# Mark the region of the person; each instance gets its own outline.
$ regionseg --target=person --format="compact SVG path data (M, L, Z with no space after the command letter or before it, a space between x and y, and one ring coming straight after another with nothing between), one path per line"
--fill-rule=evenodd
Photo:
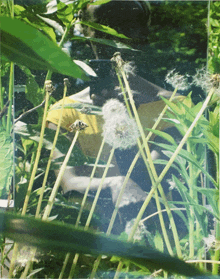
M69 96L65 98L65 105L79 103L87 105L93 105L101 107L110 99L116 99L123 102L121 93L118 88L118 79L112 67L109 59L97 59L90 61L90 65L94 71L93 75L98 77L93 79L89 86L78 93ZM138 37L135 31L135 23L131 33L126 29L125 33L135 41L147 36L146 31L149 23L150 15L149 5L144 10L142 1L129 1L129 6L126 1L112 1L99 6L87 6L87 9L83 11L81 16L85 18L92 14L93 21L106 24L113 28L120 30L125 31L125 25L123 18L128 16L127 12L123 12L121 21L119 22L118 16L112 18L113 12L117 6L118 10L129 11L129 18L132 18L138 27L139 32ZM172 92L166 90L144 79L133 72L131 64L128 65L126 72L131 89L134 94L134 98L141 123L144 128L151 128L165 105L160 96L167 98L171 96ZM77 145L83 152L87 156L96 158L102 141L103 135L102 129L104 122L102 115L94 115L72 108L64 108L61 122L62 132L66 132L66 136L72 141L74 134L71 129L73 123L78 119L86 123L88 127L78 135ZM129 220L136 217L137 213L151 188L151 183L150 178L142 159L139 159L124 192L119 208L121 229L115 228L116 233L121 232ZM130 165L137 151L137 147L133 147L124 150L116 149L112 161L112 165L109 169L102 188L101 197L110 197L111 203L101 202L100 208L106 208L102 211L108 220L111 215L125 176ZM92 167L88 165L81 166L67 166L61 182L62 191L69 198L78 196L82 197L89 183ZM60 114L60 106L62 99L52 106L48 113L47 120L48 128L56 130ZM98 167L90 187L90 195L94 194L100 183L104 168ZM107 162L111 148L110 144L105 143L101 156L101 160ZM172 125L162 120L158 128L160 130L164 130L169 129L172 134L174 132ZM153 148L151 152L153 160L159 158L162 154L160 150ZM153 203L148 209L148 215L157 211ZM93 44L96 58L102 54ZM58 158L64 155L57 150L54 154L54 158ZM83 32L93 32L93 36L100 36L100 33L87 29ZM178 94L176 94L176 101L181 101L184 97ZM160 141L159 139L152 136L151 140ZM142 15L140 23L137 12ZM106 14L111 15L111 20L109 20ZM144 21L146 29L142 26ZM58 175L58 170L54 172ZM149 133L145 130L146 135Z

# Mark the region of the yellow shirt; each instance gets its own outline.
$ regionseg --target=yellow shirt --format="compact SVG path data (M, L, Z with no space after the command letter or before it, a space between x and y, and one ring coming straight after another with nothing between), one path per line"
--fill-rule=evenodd
M86 123L88 126L85 130L80 133L78 138L78 142L83 152L87 156L96 157L101 144L102 138L102 126L104 122L101 115L96 115L86 114L72 108L64 108L62 118L61 127L70 132L70 125L74 123L78 119ZM163 100L158 101L139 105L138 112L141 123L144 128L152 128L156 120L159 116L163 109L165 105ZM60 100L50 108L49 113L48 111L47 121L57 124L59 120L61 109L62 100ZM173 126L172 124L164 121L161 121L157 129L162 130ZM67 97L65 99L65 105L79 102ZM175 97L175 102L181 101L186 97L182 96ZM109 154L109 148L107 148L106 155ZM146 135L148 134L148 131L145 131ZM55 109L57 105L59 108Z

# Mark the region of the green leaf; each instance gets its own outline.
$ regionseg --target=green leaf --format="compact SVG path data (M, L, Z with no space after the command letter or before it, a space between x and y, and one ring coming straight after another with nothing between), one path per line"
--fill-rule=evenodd
M39 31L32 27L16 19L12 19L7 17L0 17L1 43L1 50L2 54L6 56L10 60L25 66L32 69L49 70L60 73L64 75L70 76L81 79L88 80L88 78L81 68L76 65L73 61L71 61L70 57L61 50L55 43L50 40Z
M135 49L128 45L120 42L117 42L113 40L97 38L87 37L74 36L73 39L73 40L86 41L91 41L97 43L106 45L120 49L129 49L133 51L140 51L136 49Z
M157 130L154 130L150 128L145 128L145 130L151 131L158 136L159 136L171 143L171 144L176 145L177 145L175 141L172 136L165 132Z
M57 11L57 16L66 26L70 24L73 19L73 4L71 4L67 5L62 2L59 2L57 5L58 10Z
M1 199L5 199L8 197L9 191L11 184L12 173L13 167L13 142L11 137L7 135L7 134L1 127L0 132L0 197Z
M97 0L93 2L89 5L98 5L105 4L113 0Z
M86 231L82 228L75 228L75 226L65 224L56 221L50 222L41 221L41 220L8 213L0 213L0 231L5 236L17 242L33 245L41 248L60 251L64 253L68 252L73 253L78 253L96 255L103 254L109 256L118 256L129 260L133 263L144 269L148 267L152 269L162 269L170 272L177 273L187 276L192 276L203 275L205 277L199 270L181 260L162 253L149 247L121 241L114 237L108 237L102 234L96 234L90 231Z
M178 154L180 156L193 164L199 169L206 175L208 179L210 179L215 186L218 187L217 183L216 182L210 174L199 164L193 155L185 150L182 149ZM159 143L154 143L156 142L148 141L151 143L161 147L162 148L166 150L168 150L174 153L176 149L176 147L171 145Z
M103 32L109 34L113 36L117 36L117 37L125 39L129 39L129 38L122 34L120 34L115 30L107 26L92 22L82 21L76 23L78 24L82 24L95 29L101 32Z

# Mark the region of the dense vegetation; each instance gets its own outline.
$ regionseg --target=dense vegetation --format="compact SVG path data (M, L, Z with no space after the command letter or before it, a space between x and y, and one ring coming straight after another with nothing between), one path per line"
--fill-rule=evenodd
M34 278L95 278L95 273L100 278L145 278L149 276L180 278L180 276L203 277L219 274L220 253L219 244L220 238L219 145L219 33L219 15L220 3L216 1L152 1L151 6L151 23L147 42L127 42L120 34L108 27L103 30L115 39L87 38L77 35L73 31L78 11L89 3L89 0L67 1L55 3L48 9L46 0L36 5L35 1L21 0L15 2L8 0L1 2L0 27L1 31L0 136L0 199L15 199L15 206L11 213L0 212L1 248L1 276L9 271L8 276L26 278L28 274ZM106 49L104 59L110 59L118 49L125 61L134 61L139 75L156 84L171 90L172 79L165 79L166 74L175 68L179 76L187 74L187 83L191 85L192 92L182 88L180 83L174 84L186 97L183 103L174 104L171 100L163 99L169 108L165 112L167 120L174 123L182 136L180 143L170 135L157 131L156 125L152 132L166 140L168 144L158 143L169 159L152 163L148 155L150 170L154 170L154 163L163 165L162 174L154 174L152 182L153 186L136 219L131 234L122 233L117 237L94 231L101 221L98 214L93 214L90 231L83 228L88 219L89 212L84 209L81 219L81 226L75 225L81 206L69 202L62 194L60 190L53 192L59 183L54 175L55 163L48 160L54 144L66 154L70 144L64 136L55 137L55 133L44 126L49 105L61 99L68 87L62 83L63 77L68 77L71 83L70 94L75 93L87 86L91 75L71 60L75 59L88 63L89 59L94 59L94 53L89 43L94 40L101 48ZM156 211L160 211L160 203L168 213L167 220L171 228L169 232L160 219L162 229L134 240L135 230L145 229L141 218L150 200L158 191L159 195ZM181 175L181 179L173 175L172 179L181 196L181 201L169 200L164 196L160 181L171 166ZM81 165L85 163L95 164L93 159L85 155L75 146L68 164ZM184 215L179 209L179 216L188 230L184 234L177 228L171 212L176 211L178 206L183 207ZM50 82L44 87L45 80L52 80L56 87L55 93ZM126 84L126 77L118 64L116 70L120 72ZM34 106L33 112L21 118L19 117ZM14 116L15 120L13 124L13 92L15 92ZM13 254L8 265L7 256L13 248ZM71 58L60 49L65 47L71 54ZM93 114L100 113L95 107L90 107ZM103 31L102 25L95 25L98 31ZM142 138L143 143L147 146L149 139ZM138 128L143 129L135 118ZM209 53L207 70L207 48ZM108 1L100 0L101 4ZM209 40L207 34L207 27L209 32ZM13 160L13 148L15 153Z

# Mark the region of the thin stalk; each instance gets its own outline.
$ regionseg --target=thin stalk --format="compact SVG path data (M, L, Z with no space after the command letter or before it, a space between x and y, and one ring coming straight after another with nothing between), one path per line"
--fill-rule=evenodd
M109 168L114 154L115 148L113 147L110 152L110 153L105 169L99 186L96 193L92 206L90 210L90 212L85 225L84 230L87 231L89 227L93 214L95 210L96 205L104 182L104 178L105 179ZM70 273L69 274L69 279L72 278L73 274L74 273L77 262L79 255L80 254L76 254L74 258Z
M133 170L136 163L140 156L141 152L141 150L139 150L133 160L126 175L120 192L118 198L116 202L115 208L111 218L108 230L111 232L116 216L118 212L120 202L125 189L127 183L130 177L132 170ZM160 115L155 123L152 128L154 130L155 130L163 117L168 107L168 105L166 105L162 111ZM154 133L151 131L147 134L146 141L148 141L152 135ZM177 91L176 88L170 99L171 102L173 98ZM142 150L143 148L143 144L141 148Z
M4 107L4 94L2 86L1 71L0 74L0 107L1 113ZM3 115L1 119L0 118L2 126L5 127L6 127L5 115Z
M147 159L143 151L143 148L139 139L138 138L138 142L139 150L134 159L127 173L120 192L111 218L110 223L107 230L106 235L110 235L112 229L119 209L119 205L125 189L127 183L130 177L130 175L141 153L142 156L149 173L151 176L151 172L148 164ZM157 194L156 199L157 199L158 213L160 216L160 222L165 242L170 255L173 255L173 253L169 240L163 218L161 208L160 208L158 195ZM124 98L125 103L130 117L133 118L131 111L130 106L127 99L122 81L120 75L116 68L116 72L119 82ZM101 260L102 255L99 255L94 263L92 272L91 273L90 278L93 278L95 275ZM168 107L167 105L166 105L154 125L152 129L156 129L157 126L161 120L166 111ZM173 98L177 91L177 88L173 93L170 98L171 102ZM148 141L150 137L151 137L153 133L151 131L146 139Z
M114 154L115 148L113 147L110 152L108 160L102 177L99 187L98 187L96 195L91 208L90 213L87 219L87 222L86 222L84 230L88 230L92 217L93 214L99 197L100 193L102 189L103 184L107 174L109 168Z
M22 274L21 275L20 279L24 279L27 278L28 271L29 271L32 266L34 256L35 256L37 249L35 246L31 252L31 257L28 261Z
M58 138L61 125L62 117L63 113L64 105L67 89L67 85L65 84L64 83L64 88L62 105L60 114L58 123L57 128L54 139L50 154L46 169L43 182L42 185L40 194L36 211L35 216L35 218L40 218L40 211L43 198L44 191L45 189L48 176L51 164L53 158L53 154L55 149Z
M152 173L155 180L155 181L159 179L158 178L155 167L153 163L149 146L145 138L145 136L143 128L135 105L129 84L126 77L125 73L122 68L121 72L129 97L131 105L135 118L137 124L139 128L139 129L143 142L147 155L147 156ZM176 247L178 257L182 258L181 246L180 245L179 238L175 223L173 218L172 213L168 204L163 190L159 182L158 186L161 196L165 204L170 221ZM134 228L134 232L136 230L135 226ZM152 180L152 184L154 184L153 182ZM132 236L130 240L131 240L133 236Z
M49 92L46 91L48 90L45 90L46 94L46 98L45 102L44 113L43 117L42 126L41 130L39 143L38 145L36 157L35 161L31 175L29 184L22 211L21 215L25 215L27 209L28 203L32 189L34 180L36 173L41 152L41 148L42 148L44 132L46 124L47 109L48 105L49 97ZM17 257L18 249L18 245L19 244L15 243L14 246L12 258L10 265L9 274L8 273L9 278L11 278L13 274L13 271L15 267L15 261Z
M15 264L17 256L18 250L18 243L14 243L13 253L12 256L11 260L8 274L8 278L12 278L14 269L15 268Z
M12 121L12 109L13 99L14 83L14 63L12 62L10 62L10 68L9 85L9 92L8 99L9 103L7 116L6 131L9 135L11 133Z
M24 203L21 215L23 215L22 216L26 214L26 212L28 204L32 189L35 177L37 170L40 157L41 153L42 145L43 145L44 133L46 125L46 121L48 105L49 101L49 94L48 90L45 89L45 93L46 95L45 100L45 104L43 117L41 129L39 142L37 150L35 162L33 168L31 175L30 180L27 191L27 194L26 194ZM50 72L49 70L48 72Z
M93 178L95 174L96 169L104 146L105 141L104 138L103 138L99 151L96 158L95 164L92 171L90 178L89 184L84 195L81 205L79 213L77 217L77 220L75 225L77 228L83 211L84 205L85 205L88 194L91 184Z
M58 279L62 279L63 277L64 272L70 256L70 253L67 253L65 257L61 271Z
M49 198L48 203L45 209L44 216L43 214L42 220L46 220L49 216L52 209L52 207L60 185L62 177L63 177L66 167L72 152L74 146L77 140L79 134L79 130L77 130L74 137L72 142L68 151L61 167L58 175L54 185L53 188L53 189Z
M159 212L159 218L162 231L165 242L170 255L173 255L173 253L170 242L168 236L164 221L162 213L160 212L161 210L159 199L157 192L156 190L155 195L155 196L157 208ZM145 154L143 151L141 144L140 139L137 140L138 146L145 164L148 172L150 176L152 183L152 185L155 181L150 167ZM133 119L133 116L127 98L122 81L119 72L118 74L118 70L116 67L116 71L120 86L121 87L124 98L125 103L130 117L131 118ZM109 235L111 231L113 224L110 220L111 225L110 225L106 234ZM114 221L116 217L116 216L114 213ZM129 94L129 98L130 96L132 94ZM125 190L123 190L122 195L124 191ZM116 210L118 211L118 207ZM174 95L176 93L175 91ZM165 197L165 195L162 196Z
M190 206L190 212L189 229L189 258L193 258L194 256L194 220L195 222L194 211L193 206ZM194 177L193 167L192 163L189 162L189 194L192 199L194 199L194 188L193 190L194 182ZM191 154L192 152L191 147L189 142L187 142L187 151Z
M78 227L83 210L84 206L85 205L88 194L91 184L93 178L99 161L104 145L105 141L104 138L103 138L99 151L96 158L95 164L92 171L90 178L89 184L84 195L81 205L79 213L77 217L77 220L75 226ZM70 274L73 274L75 270L76 265L79 257L79 254L75 254L75 255L72 266L70 272Z
M213 256L214 261L219 261L220 257L220 251L219 247L220 239L220 221L218 220L216 220L216 234L215 239L216 237L216 245L215 249L214 258ZM215 153L216 167L216 176L217 184L219 188L219 192L218 203L219 217L220 215L220 187L219 183L220 181L219 174L219 170L220 164L219 159L220 159L218 155L216 154ZM217 275L218 273L219 264L215 263L213 264L212 273L213 275Z

